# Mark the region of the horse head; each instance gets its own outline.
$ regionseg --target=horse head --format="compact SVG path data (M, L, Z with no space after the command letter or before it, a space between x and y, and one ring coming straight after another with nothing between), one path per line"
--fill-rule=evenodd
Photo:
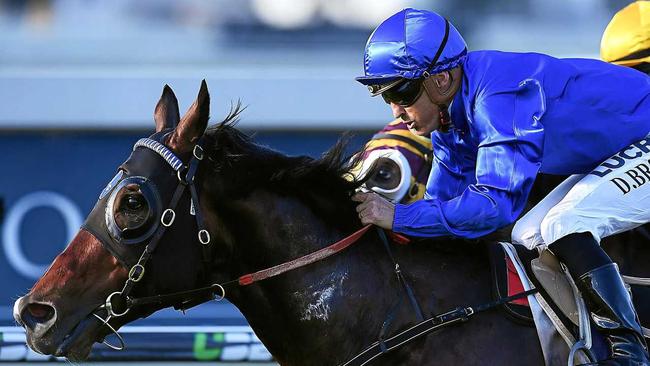
M201 140L208 123L210 97L204 80L197 98L181 120L176 98L170 87L166 86L155 109L156 132L148 138L137 142L130 157L119 167L116 175L101 193L99 199L80 230L62 253L58 255L45 273L27 294L16 301L14 307L14 319L26 329L28 345L37 352L79 360L87 357L94 342L101 342L107 335L130 321L146 316L159 309L174 305L182 307L188 299L182 295L149 302L135 306L129 302L131 297L137 297L173 293L202 286L209 271L206 255L212 255L212 242L216 241L216 233L211 237L205 225L211 219L210 215L203 216L198 204L205 191L193 183L200 180L202 172L197 168L204 156L201 146ZM227 250L227 240L220 240L219 251ZM206 297L209 290L189 297Z

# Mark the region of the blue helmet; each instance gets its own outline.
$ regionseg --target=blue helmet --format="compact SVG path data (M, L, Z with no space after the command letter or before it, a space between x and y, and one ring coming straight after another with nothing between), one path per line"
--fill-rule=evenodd
M411 79L416 79L424 76L426 72L433 74L454 68L460 63L467 53L467 45L463 38L454 26L445 18L433 12L408 8L391 16L378 26L368 39L365 50L364 59L364 67L365 75L355 79L365 85L385 85L402 78ZM372 90L373 94L379 94L379 90Z

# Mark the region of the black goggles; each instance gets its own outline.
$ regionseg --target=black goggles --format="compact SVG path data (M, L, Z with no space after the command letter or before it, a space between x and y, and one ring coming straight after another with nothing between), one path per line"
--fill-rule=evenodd
M393 103L405 107L413 105L421 95L423 91L423 79L404 79L402 82L381 93L382 97L387 104Z

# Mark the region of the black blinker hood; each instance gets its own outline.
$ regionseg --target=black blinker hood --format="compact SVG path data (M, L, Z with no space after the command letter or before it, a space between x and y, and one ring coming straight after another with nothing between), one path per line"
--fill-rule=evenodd
M179 183L176 172L157 152L145 147L137 147L132 152L129 158L118 168L124 172L120 182L127 178L139 176L144 177L153 184L153 189L158 191L158 195L161 199L161 212L169 206L173 193ZM120 183L116 182L110 191L105 193L101 199L99 199L82 226L83 229L89 232L99 240L105 249L118 259L123 266L130 268L137 263L151 235L136 243L111 235L107 223L107 208L109 199L114 196L113 192ZM149 138L160 142L164 138L164 133L157 133ZM155 217L152 225L160 226L160 217ZM183 203L190 199L180 199ZM183 209L183 205L179 205L178 209ZM187 195L187 192L183 192L183 196ZM156 231L151 229L150 233Z

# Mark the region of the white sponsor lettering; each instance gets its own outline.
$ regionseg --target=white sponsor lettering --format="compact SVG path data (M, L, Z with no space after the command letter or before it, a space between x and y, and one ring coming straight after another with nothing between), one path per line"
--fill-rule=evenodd
M82 223L82 217L80 211L72 201L58 193L47 191L38 191L26 195L21 198L8 210L2 235L2 241L4 252L10 265L20 274L30 279L38 279L46 269L48 265L34 263L28 259L22 249L22 244L20 238L20 230L24 219L27 213L33 209L39 207L49 207L58 211L62 216L65 223L67 234L66 242L60 247L64 248L67 243L70 242ZM43 230L38 226L30 229L37 230ZM50 245L53 243L42 243L45 245Z

